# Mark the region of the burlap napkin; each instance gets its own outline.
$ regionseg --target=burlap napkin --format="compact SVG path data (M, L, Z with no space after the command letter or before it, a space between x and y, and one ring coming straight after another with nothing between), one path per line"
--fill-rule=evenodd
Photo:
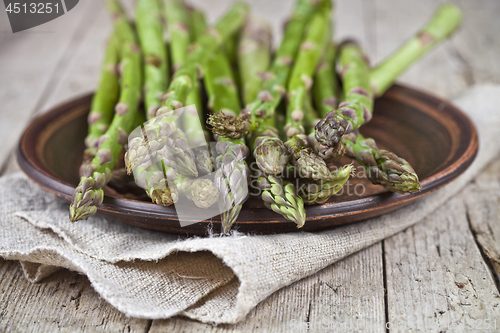
M73 224L68 221L68 203L42 190L20 173L0 179L0 255L6 259L21 260L26 277L35 283L62 267L87 275L96 291L117 309L130 316L151 319L166 318L179 314L204 322L223 323L235 323L242 320L260 302L279 289L312 274L349 255L403 230L421 220L455 194L500 152L500 145L496 137L500 123L500 86L476 86L454 101L474 119L480 135L480 150L475 162L458 180L404 208L378 218L324 232L257 236L234 234L230 237L186 238L141 229L99 217Z

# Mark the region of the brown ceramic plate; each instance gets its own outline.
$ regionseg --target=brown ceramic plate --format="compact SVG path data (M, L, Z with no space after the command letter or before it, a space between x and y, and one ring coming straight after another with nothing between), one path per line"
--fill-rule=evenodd
M466 170L474 159L478 148L478 139L473 124L462 112L448 102L411 88L396 85L375 103L374 118L361 131L365 136L374 138L380 147L393 151L410 162L420 177L422 184L422 190L414 194L401 195L385 191L382 187L373 185L361 177L354 177L344 189L344 193L334 196L326 204L307 207L307 221L302 231L317 231L359 221L384 214L402 207L450 182ZM35 119L23 134L17 152L17 159L22 170L34 181L48 191L69 200L78 181L78 171L84 147L83 140L87 132L86 118L92 95L87 95L59 106ZM126 223L146 228L175 233L204 235L210 223L215 232L220 231L220 220L218 217L181 228L174 208L157 206L144 199L131 199L114 191L108 190L98 214ZM235 226L240 232L276 233L297 231L295 225L269 210L256 198L251 198L245 205Z

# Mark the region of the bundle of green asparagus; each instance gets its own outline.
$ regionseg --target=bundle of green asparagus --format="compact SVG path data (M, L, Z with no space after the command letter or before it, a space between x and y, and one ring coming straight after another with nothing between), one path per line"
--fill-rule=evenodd
M333 0L298 0L273 57L271 29L264 21L248 16L249 6L237 1L212 27L207 25L203 13L180 0L138 0L135 9L135 21L131 21L118 0L106 0L114 21L114 28L105 53L100 80L88 117L89 126L85 152L80 171L80 184L76 187L70 209L70 221L86 219L94 214L103 200L106 183L124 176L119 160L123 155L125 168L156 205L167 206L174 204L183 196L200 208L206 209L217 204L221 213L222 230L227 233L236 222L249 193L257 193L266 207L302 227L307 220L304 205L323 204L340 191L358 166L366 169L365 173L372 183L401 194L412 193L421 189L417 174L406 160L387 150L379 148L375 141L362 135L363 125L372 119L374 99L384 93L404 70L456 30L462 19L460 10L452 4L442 5L423 29L376 67L370 68L367 56L355 41L344 41L338 44L333 39ZM354 162L332 167L344 154Z

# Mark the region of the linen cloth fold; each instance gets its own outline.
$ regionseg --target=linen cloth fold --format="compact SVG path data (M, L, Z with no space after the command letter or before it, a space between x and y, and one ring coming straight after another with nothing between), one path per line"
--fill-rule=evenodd
M453 102L468 114L477 126L480 142L479 153L471 167L453 183L418 200L414 203L395 212L362 222L316 233L302 233L255 236L235 233L228 237L189 238L146 230L95 216L86 221L71 223L68 218L68 202L44 191L20 173L0 178L0 256L12 260L20 260L26 277L36 283L62 267L87 275L96 291L109 303L128 316L152 319L168 318L180 314L203 322L218 323L235 323L241 321L260 302L279 289L308 276L341 259L407 228L420 221L437 209L447 209L441 205L455 194L483 168L500 153L500 143L497 139L500 126L500 85L480 85L471 88Z

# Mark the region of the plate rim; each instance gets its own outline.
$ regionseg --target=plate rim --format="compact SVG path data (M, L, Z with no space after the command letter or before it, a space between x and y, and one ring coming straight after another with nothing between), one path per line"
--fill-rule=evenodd
M306 207L310 210L336 209L335 213L327 216L318 214L308 215L306 226L314 221L341 216L348 217L349 215L362 216L355 221L363 220L363 214L369 217L378 216L377 211L382 210L388 212L404 206L419 198L431 193L452 181L464 172L473 162L477 154L479 143L476 128L467 115L452 103L427 92L396 83L385 95L395 97L401 91L410 96L423 97L445 104L443 109L448 109L467 126L471 136L465 147L459 147L458 151L463 153L449 163L442 169L436 171L421 181L422 190L413 194L382 193L358 199L329 203ZM22 171L34 182L45 190L70 201L74 187L50 173L47 169L39 166L30 156L27 145L27 139L29 135L34 135L33 131L36 126L40 127L46 120L91 98L93 93L88 93L63 102L34 118L24 131L16 150L18 163ZM142 218L179 223L174 216L166 216L166 214L176 215L174 207L161 207L151 203L106 195L103 203L98 210L98 214L106 216L116 220L117 216L124 214L138 218ZM252 220L237 220L238 227L246 223L250 227L264 222L269 225L286 223L290 223L276 213L273 219L253 217ZM177 233L200 234L204 233L188 231L189 228L172 228L171 232ZM206 225L214 224L220 228L220 217L207 221L199 222ZM146 224L137 221L137 225L149 228ZM143 208L145 204L147 208L146 212ZM311 231L304 227L302 230ZM263 211L267 209L258 209Z

